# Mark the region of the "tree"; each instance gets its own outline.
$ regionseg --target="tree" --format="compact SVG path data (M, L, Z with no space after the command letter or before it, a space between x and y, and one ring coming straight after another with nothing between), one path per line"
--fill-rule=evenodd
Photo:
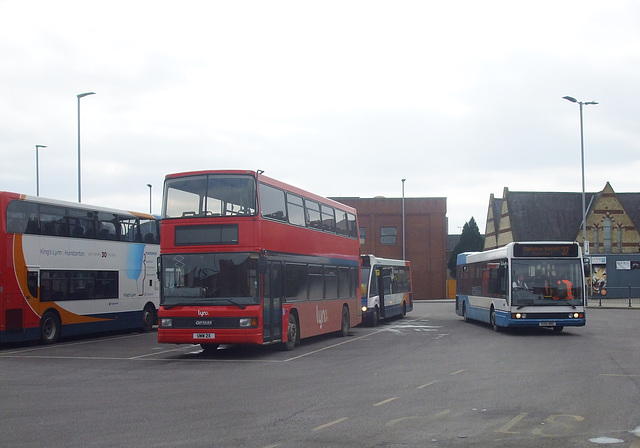
M460 239L457 245L456 245L448 262L448 268L452 278L456 279L456 266L458 254L465 252L471 252L482 251L484 247L484 238L481 234L474 218L472 216L469 221L464 224Z

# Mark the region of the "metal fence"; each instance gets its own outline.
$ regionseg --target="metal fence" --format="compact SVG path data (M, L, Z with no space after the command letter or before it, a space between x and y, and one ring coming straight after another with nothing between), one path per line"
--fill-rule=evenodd
M635 286L629 285L626 287L608 287L606 291L614 293L618 298L608 298L605 296L598 295L590 296L588 300L588 305L592 307L596 306L603 307L617 307L622 308L624 307L631 308L635 307L640 308L640 286Z

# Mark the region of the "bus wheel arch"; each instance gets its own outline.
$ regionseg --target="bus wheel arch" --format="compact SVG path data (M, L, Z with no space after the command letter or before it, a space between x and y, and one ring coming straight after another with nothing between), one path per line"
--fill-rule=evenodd
M469 322L469 319L467 315L466 304L464 301L462 304L462 311L463 321L465 322Z
M40 323L40 342L46 345L56 343L60 338L62 327L62 321L57 311L53 309L48 309L42 316Z
M142 331L146 333L152 330L157 321L157 311L154 305L149 301L144 307L142 313L142 318L141 327Z
M300 329L298 316L296 310L292 309L289 313L287 329L287 341L283 345L286 351L290 351L294 349L297 344L298 346L300 339Z
M339 336L343 337L347 337L350 329L350 315L349 311L348 306L347 304L343 304L342 311L341 324L341 328L339 334Z

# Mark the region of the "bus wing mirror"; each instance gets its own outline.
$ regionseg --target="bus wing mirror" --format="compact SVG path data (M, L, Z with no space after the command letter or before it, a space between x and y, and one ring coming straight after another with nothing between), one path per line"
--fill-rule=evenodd
M258 261L258 265L259 273L264 274L267 272L267 259L266 255L260 255Z
M586 258L583 261L583 265L584 273L585 277L590 277L591 275L591 266L590 259Z

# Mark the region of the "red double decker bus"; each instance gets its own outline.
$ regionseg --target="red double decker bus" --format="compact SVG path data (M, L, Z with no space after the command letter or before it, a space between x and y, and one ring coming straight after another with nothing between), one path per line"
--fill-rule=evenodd
M222 171L201 171L166 175L164 187L161 226L161 301L159 311L158 342L200 344L205 352L212 352L221 344L259 344L280 343L290 351L304 338L334 331L345 337L351 327L361 322L358 224L355 209L264 176L261 171L226 170Z

